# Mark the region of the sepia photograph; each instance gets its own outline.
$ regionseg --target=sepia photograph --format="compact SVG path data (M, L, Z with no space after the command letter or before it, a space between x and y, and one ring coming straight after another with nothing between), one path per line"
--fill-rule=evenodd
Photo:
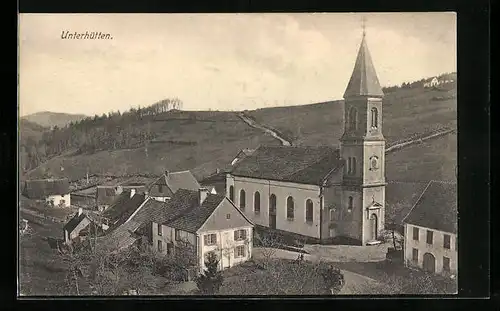
M164 296L267 296L452 295L458 294L457 103L457 16L454 12L370 13L85 14L18 14L18 30L18 296Z

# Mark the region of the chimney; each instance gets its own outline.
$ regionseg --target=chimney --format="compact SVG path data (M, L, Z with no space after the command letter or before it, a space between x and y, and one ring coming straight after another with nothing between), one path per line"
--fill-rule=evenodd
M81 209L80 207L78 210L78 216L82 215L83 211L82 207Z
M130 192L130 198L131 198L135 195L136 191L135 189L131 189Z
M199 194L199 201L200 207L206 198L209 192L210 191L206 188L199 188L198 194Z

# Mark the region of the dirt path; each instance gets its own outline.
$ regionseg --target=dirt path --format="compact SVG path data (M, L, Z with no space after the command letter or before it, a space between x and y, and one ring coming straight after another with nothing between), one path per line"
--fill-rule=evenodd
M242 113L238 113L238 117L239 117L246 123L250 126L257 129L261 130L275 138L279 140L283 146L292 146L291 142L282 137L275 131L263 125L256 122L250 118L249 118Z
M442 136L452 133L456 131L456 129L449 129L440 131L431 134L410 140L393 143L393 144L386 148L385 152L388 153L398 150L402 149L409 146L422 143L422 142Z

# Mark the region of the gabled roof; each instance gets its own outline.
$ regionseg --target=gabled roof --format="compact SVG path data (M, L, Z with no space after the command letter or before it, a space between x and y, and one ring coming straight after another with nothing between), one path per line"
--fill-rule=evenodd
M54 195L65 195L69 193L69 183L68 179L65 178L61 179L52 179L30 180L26 180L23 191L23 195L31 199L43 199L49 196Z
M66 232L70 233L88 216L84 213L83 213L79 215L77 213L64 225L63 230L68 231Z
M457 183L445 182L431 181L419 199L405 218L403 223L406 223L428 228L453 233L457 233L457 220L458 216L457 203Z
M251 155L238 162L231 172L232 175L245 177L310 184L319 185L330 172L341 167L343 162L340 158L339 149L328 147L301 147L279 146L261 146Z
M390 223L397 225L403 225L403 220L408 214L420 197L425 189L428 183L424 182L394 181L388 181L386 188L386 205L385 220L387 224Z
M107 230L112 230L127 220L145 200L145 194L136 194L132 197L130 197L131 192L127 191L123 191L112 205L102 213L102 217L106 218L110 220L110 228Z
M344 94L344 98L360 96L366 96L381 97L384 95L381 87L366 43L364 34L358 53L355 65L350 79L348 85Z
M171 197L178 189L197 190L200 188L200 185L196 179L190 171L181 171L179 172L168 172L164 174L153 183L149 186L149 195L154 196L166 196ZM154 185L160 185L164 186L164 190L160 193Z

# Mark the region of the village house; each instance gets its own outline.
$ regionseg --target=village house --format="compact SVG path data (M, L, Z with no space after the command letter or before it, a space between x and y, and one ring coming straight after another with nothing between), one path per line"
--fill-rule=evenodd
M433 77L431 80L425 83L424 82L424 87L434 87L439 85L440 83L440 82L437 77Z
M250 259L252 255L252 246L253 224L224 194L210 194L207 189L201 188L196 191L181 189L167 202L149 201L145 207L156 211L150 221L153 248L162 253L173 255L177 249L190 247L193 258L200 270L204 269L206 257L209 252L214 252L220 260L220 270L233 266Z
M122 192L115 200L112 205L103 212L100 216L100 221L104 230L113 230L118 227L126 221L145 201L146 197L144 193L137 193L135 189L131 189Z
M69 183L68 179L64 178L65 179L52 179L30 180L26 180L22 194L30 199L44 201L54 207L71 207L71 198L69 188Z
M112 186L106 185L97 186L96 191L96 202L97 210L101 212L104 211L112 205L120 194L125 191L126 192L133 190L138 193L144 193L146 190L146 185L142 183L135 183L131 182Z
M150 185L149 185L147 190L148 196L154 199L159 201L164 202L169 199L175 194L178 189L197 190L201 187L196 179L189 170L185 170L187 171L171 172L167 171L159 178Z
M83 212L82 208L79 208L77 213L64 225L63 230L64 239L65 243L69 244L78 237L79 237L82 230L89 226L91 222L90 218Z
M406 266L411 267L419 268L429 272L446 276L452 276L457 274L458 264L458 245L457 222L457 202L456 183L430 181L419 199L404 220L404 256Z
M353 72L344 95L344 132L340 142L340 147L271 147L261 146L253 153L236 162L233 169L226 177L227 197L238 206L243 213L257 225L287 233L295 234L322 242L337 238L349 238L361 245L378 243L379 234L384 228L385 196L385 140L382 134L382 100L384 96L363 35Z

